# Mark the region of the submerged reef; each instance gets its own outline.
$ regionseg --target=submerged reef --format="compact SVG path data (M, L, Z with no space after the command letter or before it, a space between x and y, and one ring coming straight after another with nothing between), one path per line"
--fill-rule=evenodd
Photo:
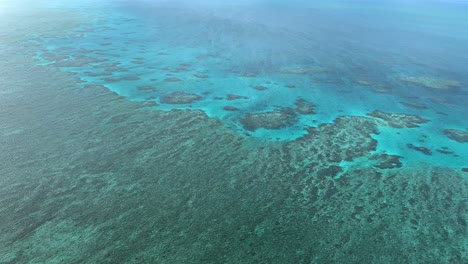
M410 143L409 142L406 146L411 149L413 149L422 153L426 155L432 155L432 151L426 147L420 146L416 146Z
M282 109L280 110L267 112L257 113L248 113L242 118L239 121L245 129L250 131L254 131L260 128L271 129L278 129L286 127L291 125L296 122L296 114L290 109Z
M410 107L416 109L427 109L427 106L425 104L413 102L399 102L402 104L408 107Z
M371 137L371 134L378 134L377 121L371 118L361 117L341 116L336 119L334 123L330 124L322 124L317 127L311 127L307 129L307 134L291 142L288 146L295 149L290 151L296 153L291 157L294 163L301 163L314 160L320 163L325 162L332 162L349 161L375 150L377 145L377 141Z
M268 90L268 87L264 86L255 86L252 88L259 91L263 91Z
M228 94L227 96L227 100L232 100L245 99L249 99L249 97L248 96L244 96L233 94Z
M225 106L224 105L223 110L228 111L238 111L240 110L236 107L232 106Z
M468 131L459 130L453 129L446 129L443 131L446 136L458 142L463 143L468 142Z
M202 98L201 96L193 93L189 93L178 91L166 95L161 98L161 102L163 103L170 104L189 104L195 101L201 100Z
M182 79L175 77L170 77L163 80L166 82L181 82L182 80Z
M373 166L376 167L380 169L388 169L401 168L402 164L400 160L402 157L397 155L383 154L375 154L370 157L370 159L377 162L377 164Z
M386 121L387 125L396 128L410 128L419 127L419 124L421 124L429 122L429 120L416 115L399 113L388 113L377 110L367 114L370 116L372 116L380 119Z
M295 105L296 107L293 109L299 114L313 114L315 113L314 108L315 110L315 104L309 102L302 98L300 98L296 100Z
M449 91L455 88L456 88L460 87L460 83L457 81L453 80L439 79L431 77L423 76L405 76L407 77L403 77L397 78L401 81L407 82L413 84L419 85L429 89L441 91Z

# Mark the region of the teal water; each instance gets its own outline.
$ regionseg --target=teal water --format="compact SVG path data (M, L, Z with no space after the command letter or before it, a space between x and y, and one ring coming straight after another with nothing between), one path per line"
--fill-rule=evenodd
M85 1L0 2L0 101L1 105L0 194L0 263L466 263L468 259L467 201L468 146L468 1L336 1L317 3L306 1L236 1L230 4L213 1Z
M301 1L291 3L243 2L228 5L203 2L189 4L144 2L108 2L89 10L89 4L82 12L93 16L92 20L82 25L73 37L43 39L44 51L37 52L38 61L45 64L54 63L64 70L77 74L85 85L98 83L131 100L156 102L160 110L183 109L201 109L210 117L220 119L227 126L241 134L268 140L293 140L306 134L306 128L332 122L337 117L343 115L365 116L376 109L380 111L415 114L431 121L419 128L409 130L403 136L395 131L387 131L379 138L381 151L403 156L408 163L428 159L432 164L460 168L466 163L460 156L468 156L467 147L442 135L445 128L466 131L468 106L464 99L468 94L466 69L468 60L468 24L465 4L383 2L337 2L333 4L307 4ZM299 98L314 106L313 113L294 113L283 118L292 120L266 126L246 127L242 120L248 113L280 112L286 109L294 109ZM197 94L201 99L179 104L165 103L163 98L175 92ZM425 157L416 151L406 149L405 144L418 144L433 151L432 157ZM454 83L441 87L431 87L430 82L445 82ZM445 146L458 156L436 152ZM228 94L240 95L241 99L229 100ZM408 82L406 78L419 78L420 82Z

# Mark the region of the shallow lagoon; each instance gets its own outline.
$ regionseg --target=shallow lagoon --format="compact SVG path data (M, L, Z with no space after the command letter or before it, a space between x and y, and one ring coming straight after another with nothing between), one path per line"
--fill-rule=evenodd
M3 234L0 260L7 263L61 262L254 263L431 263L463 263L466 259L467 148L468 80L464 70L468 67L468 5L463 2L335 2L323 4L244 1L229 5L204 2L114 1L42 2L34 8L5 2L2 17L7 23L1 27L2 118L2 191L0 227Z

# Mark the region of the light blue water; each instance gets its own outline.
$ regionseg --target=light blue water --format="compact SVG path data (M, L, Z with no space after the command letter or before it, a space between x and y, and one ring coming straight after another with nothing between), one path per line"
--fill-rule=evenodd
M242 134L272 140L293 140L305 134L304 128L332 122L339 115L365 115L374 110L418 115L431 121L417 129L410 129L400 134L393 130L382 129L382 134L377 137L379 151L404 156L407 162L426 160L437 165L460 167L466 165L467 149L463 144L443 136L443 129L467 130L468 66L468 7L466 3L386 1L372 2L341 1L319 4L302 1L282 2L247 1L225 4L202 1L181 4L181 2L138 1L114 3L101 2L92 8L84 3L86 15L90 15L90 21L76 32L76 37L44 39L45 52L38 52L38 59L44 63L63 62L63 70L76 73L85 84L101 84L113 91L132 100L157 102L157 109L200 109ZM296 115L291 125L274 129L259 128L254 131L246 131L240 121L247 113L260 113L292 108L298 99L303 99L316 105L314 114ZM400 80L412 76L453 81L458 85L449 89L437 89ZM204 99L187 104L166 104L160 99L176 91L198 94ZM435 152L431 158L403 146L420 141L423 134L426 139L418 144L434 150L443 146L454 151L457 156ZM228 94L240 95L246 99L226 100ZM224 106L234 106L238 111L225 111ZM255 90L255 86L264 86L267 90ZM178 78L174 83L167 78ZM151 89L139 88L152 85ZM81 60L78 66L72 64ZM423 107L413 107L407 103Z

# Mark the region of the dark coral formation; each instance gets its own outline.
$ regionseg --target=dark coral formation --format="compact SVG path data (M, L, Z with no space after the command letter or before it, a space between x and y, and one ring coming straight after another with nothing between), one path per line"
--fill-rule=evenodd
M380 119L386 121L386 125L396 128L410 128L419 127L419 124L423 124L424 123L429 122L429 120L416 115L399 113L388 113L376 110L368 114L369 115Z
M371 157L371 159L376 161L379 163L373 166L380 169L388 169L401 168L402 164L400 160L402 157L397 155L383 154L376 154Z
M234 94L228 94L227 96L227 100L232 100L245 99L249 99L249 97L245 96L238 95Z
M161 100L162 103L171 104L189 104L195 101L201 100L202 98L201 96L193 93L189 93L177 91L169 94L162 97Z
M294 149L295 154L291 158L294 162L299 164L309 160L315 160L321 162L339 162L344 160L349 161L361 156L366 155L371 151L375 150L377 145L377 141L371 137L371 134L377 134L378 132L376 121L370 118L345 116L342 116L337 118L333 124L322 124L318 127L312 127L307 129L308 133L304 136L290 143L289 146Z
M422 153L426 155L432 155L432 151L426 147L420 146L416 146L410 143L409 142L406 146L411 149L413 149Z
M315 104L312 103L305 100L306 99L298 98L300 99L296 100L295 105L296 107L293 109L299 114L313 114L315 113L314 108L315 110Z
M399 102L402 104L408 107L414 108L417 109L427 109L427 106L425 104L413 102Z
M223 107L223 110L228 111L238 111L240 110L236 107L232 106L227 106Z
M175 77L170 77L163 80L166 82L181 82L182 80L182 79Z
M443 147L439 149L436 149L437 152L448 155L455 154L455 152L450 150L446 147Z
M268 90L268 87L264 86L254 86L253 89L260 91Z
M292 125L296 120L296 116L292 110L288 109L281 109L283 110L258 113L249 113L239 120L245 129L250 131L254 131L260 128L271 129L278 129L286 127Z
M445 129L444 132L445 135L451 139L456 141L462 143L468 142L468 131L459 130L455 129Z

